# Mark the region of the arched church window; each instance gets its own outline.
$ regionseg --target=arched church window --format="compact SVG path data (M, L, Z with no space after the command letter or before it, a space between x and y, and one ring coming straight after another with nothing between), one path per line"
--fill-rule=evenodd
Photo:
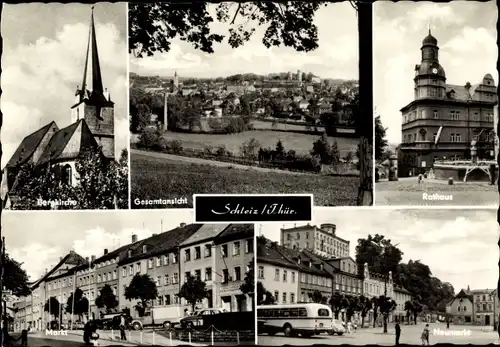
M72 179L72 169L70 165L68 164L67 164L63 167L62 174L62 183L67 185L71 185Z

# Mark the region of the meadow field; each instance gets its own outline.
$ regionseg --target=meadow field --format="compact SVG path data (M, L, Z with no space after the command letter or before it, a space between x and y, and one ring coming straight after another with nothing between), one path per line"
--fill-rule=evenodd
M177 140L181 141L184 148L204 149L207 145L215 148L222 145L226 146L227 150L235 154L238 154L243 143L254 137L260 143L261 147L268 148L275 148L277 141L281 140L286 151L295 150L298 155L309 155L315 141L319 139L320 135L313 135L297 133L266 130L255 130L253 131L247 131L237 134L232 134L228 135L222 134L200 134L192 133L166 132L164 136L168 141ZM360 139L355 138L337 137L339 138L329 137L330 141L336 140L339 148L340 156L343 157L350 152L355 153Z
M192 195L196 193L203 194L290 194L305 193L314 194L314 205L319 206L355 206L358 191L359 177L352 177L330 176L309 174L297 175L287 173L267 172L261 172L251 169L237 169L229 167L219 167L211 165L189 163L162 158L155 158L133 153L131 153L131 190L132 208L139 208L133 204L134 199L161 199L188 198L188 205L169 206L169 208L181 208L192 207Z

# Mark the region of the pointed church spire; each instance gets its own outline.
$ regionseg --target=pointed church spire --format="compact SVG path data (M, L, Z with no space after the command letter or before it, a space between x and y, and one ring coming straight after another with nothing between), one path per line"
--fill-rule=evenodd
M88 91L93 94L103 94L104 91L100 66L98 52L94 18L94 5L92 5L91 10L91 19L90 23L88 44L87 46L85 62L83 74L83 79L81 89L83 96ZM89 64L89 59L91 61Z

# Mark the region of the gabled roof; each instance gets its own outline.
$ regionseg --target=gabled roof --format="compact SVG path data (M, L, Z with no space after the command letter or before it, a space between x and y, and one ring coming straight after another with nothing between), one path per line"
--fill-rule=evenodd
M275 265L298 270L299 268L298 264L294 262L290 259L282 254L278 249L280 246L275 243L269 242L264 242L260 239L258 239L257 244L257 263L267 263Z
M471 95L469 91L465 86L447 84L446 87L446 93L453 91L455 92L455 98L452 98L457 100L466 101L471 99Z
M304 250L299 252L299 251L283 247L280 247L279 250L282 254L290 259L297 264L298 268L302 272L310 273L322 276L329 276L329 273L316 267L316 265L323 263L316 258L314 256L311 252ZM305 262L310 262L311 266L306 265ZM298 262L300 257L300 263Z
M463 299L465 298L471 301L472 303L473 299L473 296L469 294L466 293L464 289L461 289L459 293L456 295L454 299Z
M61 159L77 159L85 149L98 146L88 127L84 119L81 119L67 127L60 130L54 134L36 164L39 165L44 164L50 161ZM70 141L74 141L75 146L71 148L77 151L72 151L66 150Z
M9 167L18 167L26 163L32 156L39 145L41 141L48 131L53 127L57 127L56 123L53 121L36 131L29 135L25 137L13 155L10 159L6 166Z
M202 224L195 234L193 234L189 237L183 240L180 246L183 247L202 242L212 240L224 231L229 225L227 224Z
M172 230L161 233L135 243L127 247L127 253L131 250L131 257L128 257L128 254L124 254L124 258L120 260L119 264L121 265L142 259L148 258L162 254L173 250L203 227L203 224L192 224L181 227L178 227ZM146 252L143 252L143 246L146 246Z
M74 251L70 251L67 255L60 260L57 265L56 265L39 279L32 284L31 289L32 290L36 289L39 285L47 279L51 277L51 275L59 269L62 265L67 263L71 265L75 265L76 266L68 271L74 271L74 269L86 263L85 259Z
M214 243L219 244L233 240L244 239L250 238L254 236L254 224L230 224L215 238Z

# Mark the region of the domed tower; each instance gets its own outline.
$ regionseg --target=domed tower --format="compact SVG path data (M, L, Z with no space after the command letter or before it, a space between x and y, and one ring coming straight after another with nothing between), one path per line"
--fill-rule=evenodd
M444 98L446 91L446 76L443 67L439 64L438 53L439 49L437 39L432 36L430 29L429 30L429 35L422 40L421 55L421 64L415 66L415 76L414 80L415 84L415 99L430 98Z

